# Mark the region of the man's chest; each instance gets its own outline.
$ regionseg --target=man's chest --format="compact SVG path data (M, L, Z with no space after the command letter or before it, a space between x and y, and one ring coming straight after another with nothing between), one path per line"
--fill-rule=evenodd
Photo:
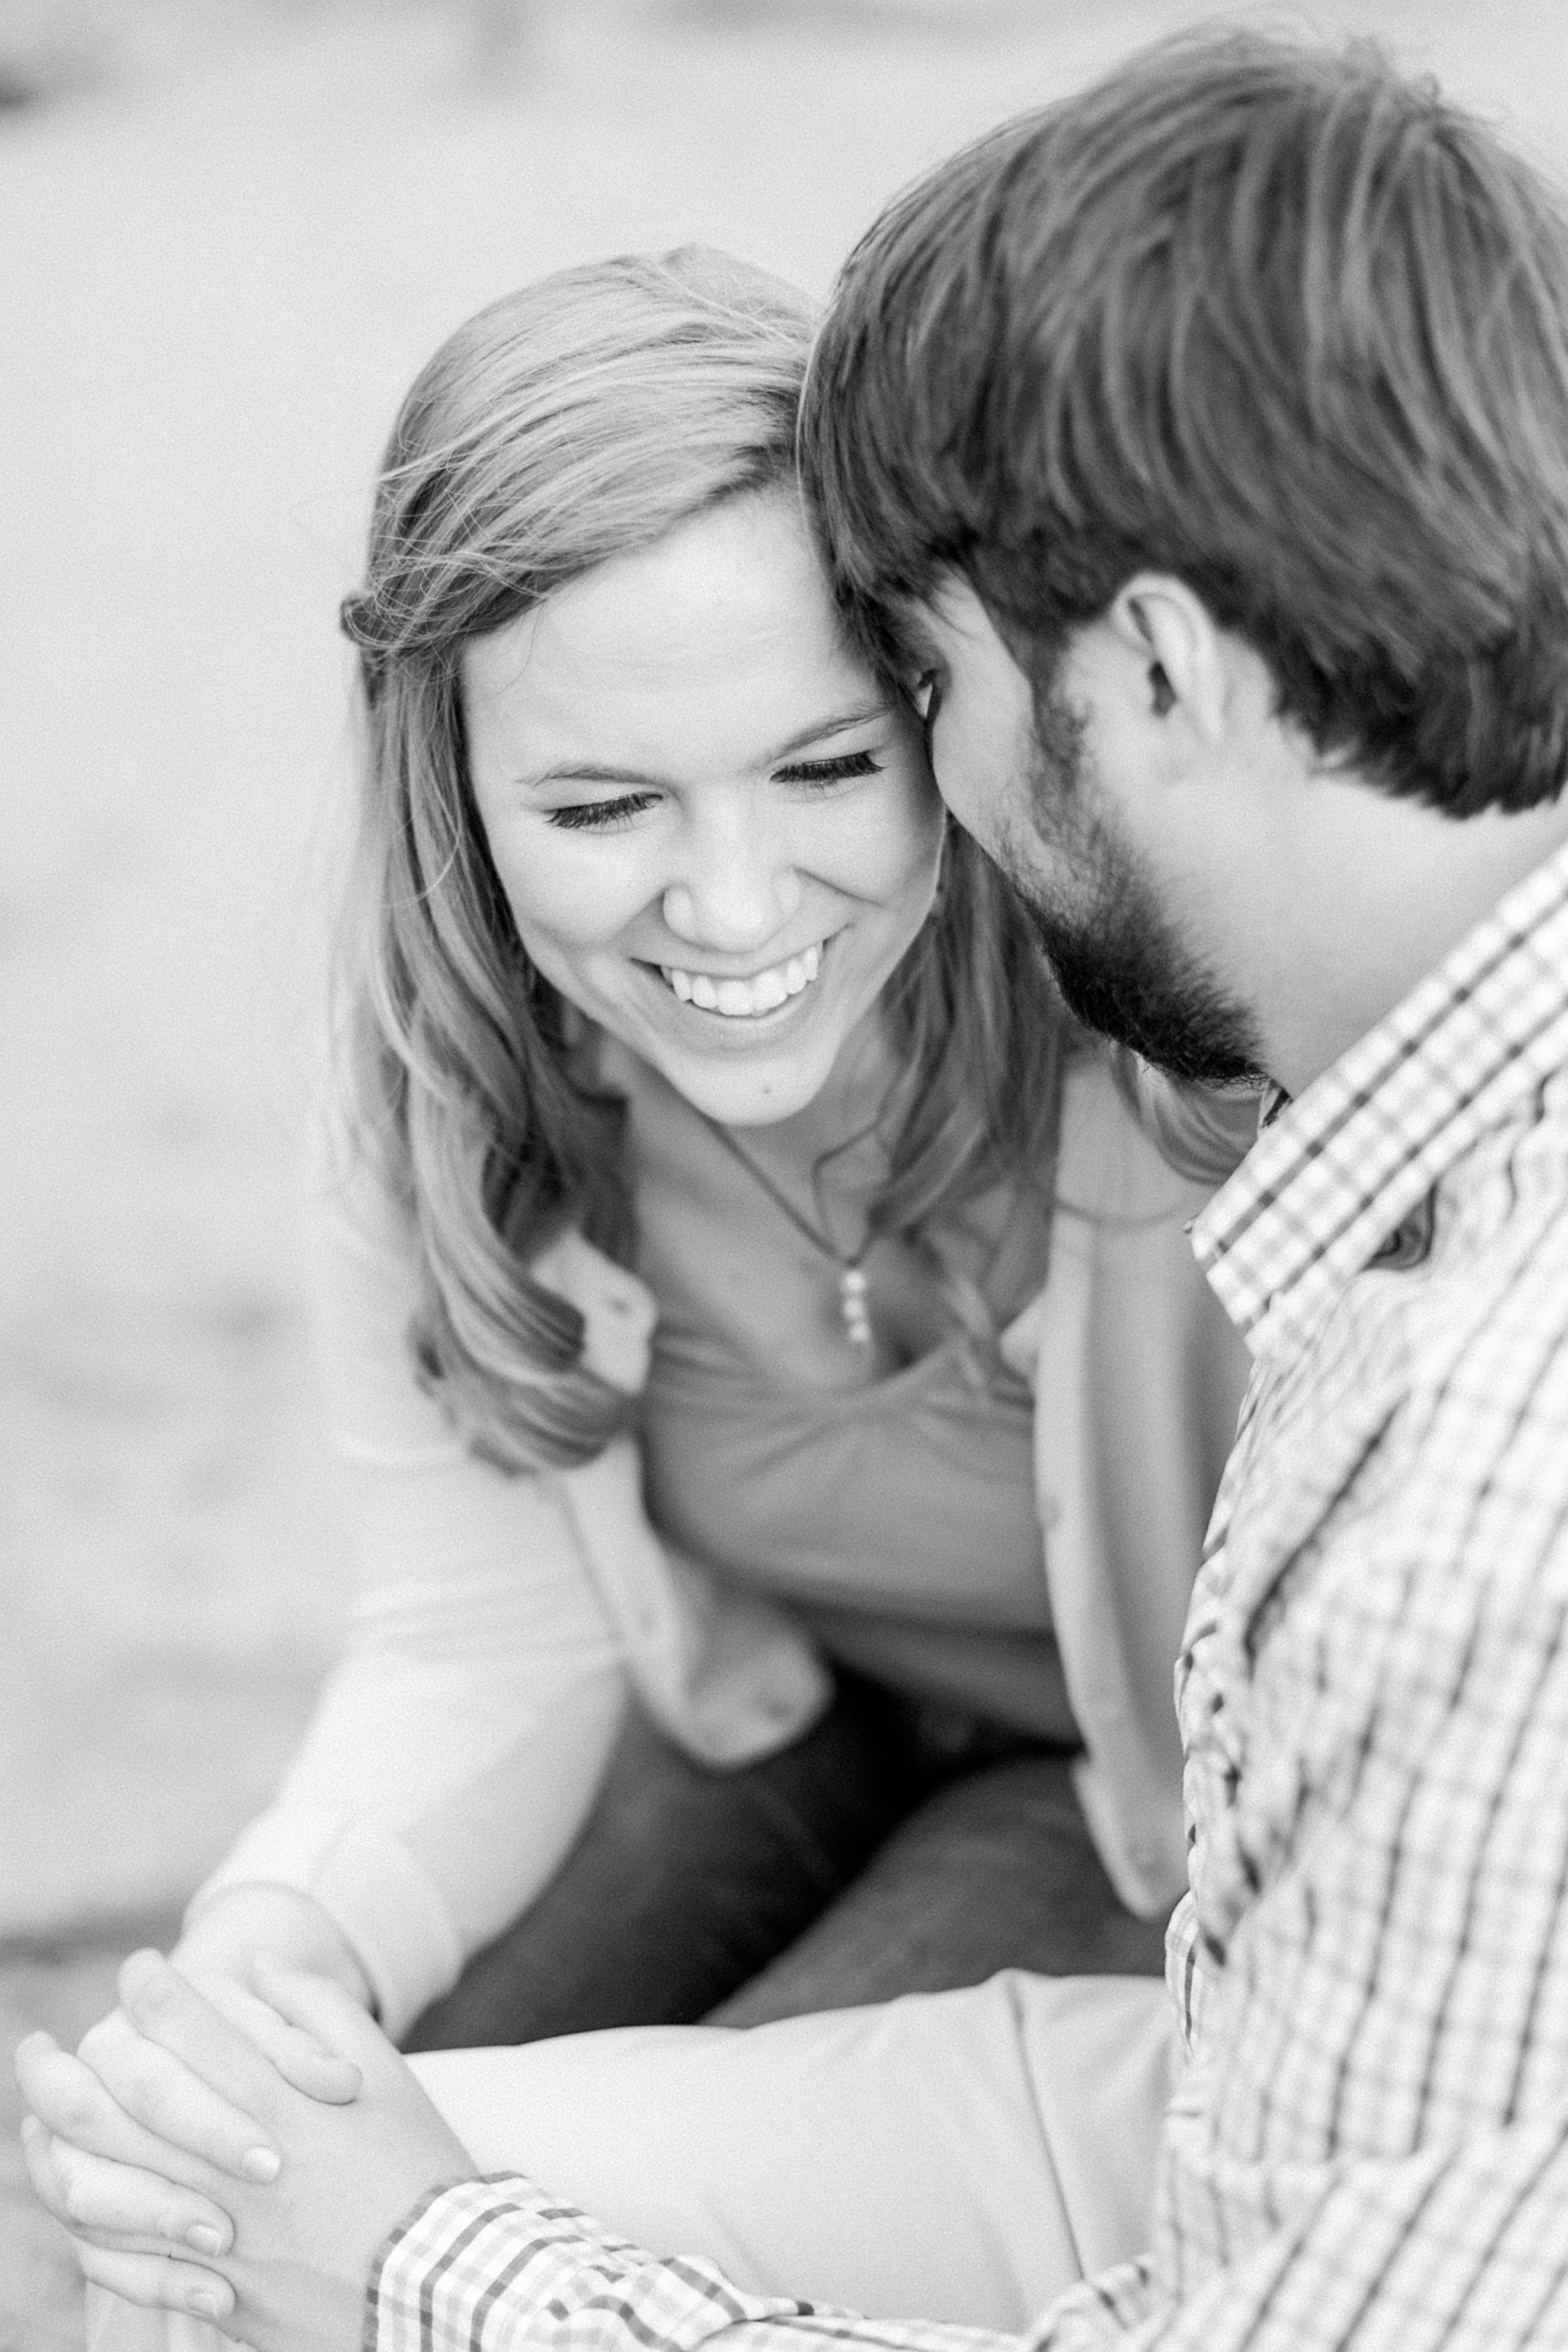
M1201 1940L1212 1958L1221 1957L1237 1919L1268 1878L1273 1852L1300 1832L1302 1805L1325 1801L1324 1749L1333 1744L1336 1700L1343 1692L1344 1663L1318 1634L1331 1606L1324 1583L1359 1522L1376 1517L1411 1466L1408 1352L1404 1302L1387 1296L1388 1276L1363 1276L1310 1344L1286 1360L1264 1360L1256 1370L1209 1533L1177 1673L1177 1701L1185 1753L1185 1801L1192 1846L1190 1877Z

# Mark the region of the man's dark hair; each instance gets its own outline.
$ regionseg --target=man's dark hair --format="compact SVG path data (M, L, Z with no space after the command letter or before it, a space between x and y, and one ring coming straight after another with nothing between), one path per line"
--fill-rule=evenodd
M900 604L926 599L944 571L965 575L1037 687L1048 685L1068 632L1104 612L1125 580L1144 568L1177 574L1270 665L1282 709L1324 754L1458 816L1552 798L1568 771L1568 220L1542 178L1484 128L1362 44L1336 53L1234 34L1191 38L1144 52L1085 92L1010 122L932 172L889 207L847 263L813 362L803 419L803 456L849 622L873 656L897 662Z

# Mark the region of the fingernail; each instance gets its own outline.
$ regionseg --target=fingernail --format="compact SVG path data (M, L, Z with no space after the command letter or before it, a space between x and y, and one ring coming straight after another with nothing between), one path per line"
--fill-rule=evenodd
M185 2231L186 2242L200 2252L215 2256L220 2255L225 2251L226 2240L224 2233L215 2226L205 2223L195 2223Z
M226 2315L231 2306L229 2299L210 2289L199 2288L189 2292L185 2298L187 2309L195 2315L216 2321Z
M241 2160L240 2169L247 2178L258 2184L265 2185L275 2181L281 2169L281 2158L273 2149L258 2146L246 2152Z

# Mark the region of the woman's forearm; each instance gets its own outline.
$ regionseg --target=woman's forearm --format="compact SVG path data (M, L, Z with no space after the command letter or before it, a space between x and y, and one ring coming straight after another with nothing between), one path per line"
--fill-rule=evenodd
M614 1653L542 1677L531 1659L350 1657L330 1680L305 1742L271 1809L247 1828L197 1897L189 1918L193 1935L217 1902L273 1890L297 1895L327 1919L367 1980L373 2007L394 2036L455 1980L466 1958L516 1918L564 1860L598 1790L626 1706L625 1680Z

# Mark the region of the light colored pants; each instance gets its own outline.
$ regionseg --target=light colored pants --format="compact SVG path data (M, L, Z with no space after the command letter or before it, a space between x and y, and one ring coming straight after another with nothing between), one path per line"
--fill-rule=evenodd
M1148 2245L1156 2139L1170 2085L1173 2040L1163 1988L1145 1978L1042 1979L1007 1971L979 1987L752 2028L632 2028L499 2049L430 2053L410 2063L482 2172L520 2170L655 2252L705 2253L746 2288L803 2295L887 2318L915 2316L1018 2331L1065 2286ZM111 2297L89 2294L89 2352L226 2352L227 2340L207 2324L138 2313Z

